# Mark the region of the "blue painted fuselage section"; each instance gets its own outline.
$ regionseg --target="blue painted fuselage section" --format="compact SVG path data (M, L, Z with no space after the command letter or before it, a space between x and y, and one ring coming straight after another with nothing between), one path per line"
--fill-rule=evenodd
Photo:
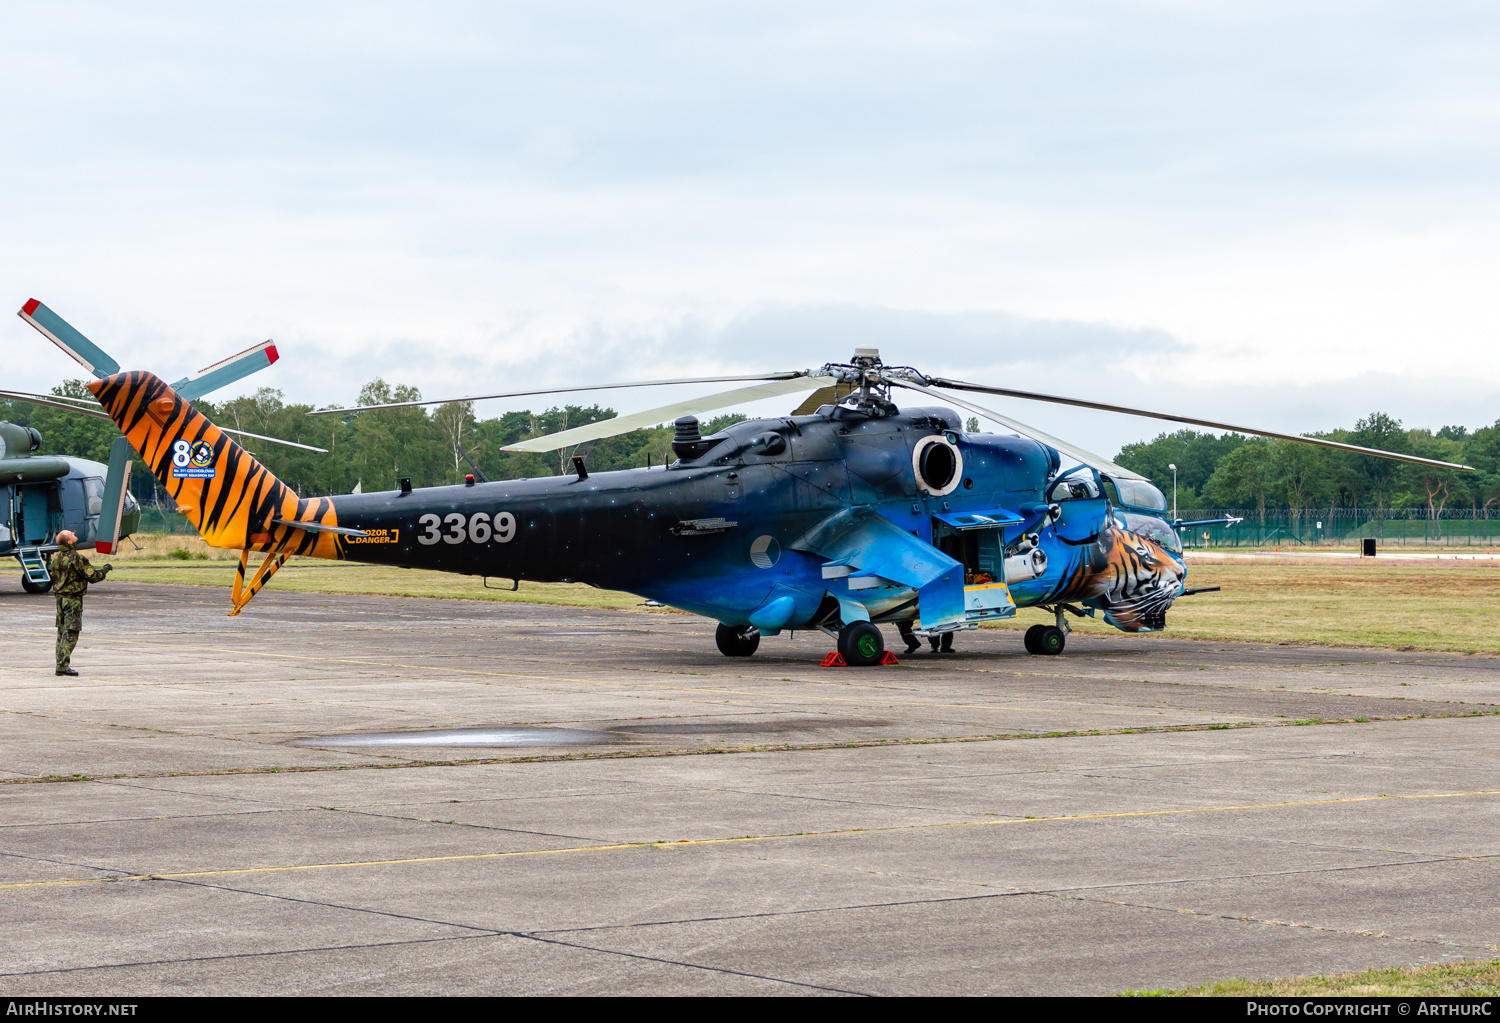
M843 409L733 425L699 457L663 467L414 490L334 497L338 524L371 534L339 539L343 557L366 562L441 570L501 579L577 582L626 591L732 624L748 624L759 610L765 631L807 627L827 614L830 600L846 601L844 620L862 608L874 621L910 619L920 612L913 578L949 587L944 565L959 565L933 545L935 515L1008 509L1016 523L1005 528L1003 543L1015 539L1026 526L1040 534L1048 568L1042 577L1010 587L1019 606L1045 601L1076 573L1111 513L1105 500L1071 501L1056 526L1034 529L1045 490L1059 467L1055 451L1027 438L963 433L952 411L930 407L876 418ZM830 519L852 509L881 518L885 563L875 584L852 589L848 578L826 576L832 559L824 540ZM922 482L912 453L923 438L947 433L963 457L952 492L936 497ZM767 455L754 443L771 431L785 438L784 449ZM957 566L956 584L962 601L963 568Z

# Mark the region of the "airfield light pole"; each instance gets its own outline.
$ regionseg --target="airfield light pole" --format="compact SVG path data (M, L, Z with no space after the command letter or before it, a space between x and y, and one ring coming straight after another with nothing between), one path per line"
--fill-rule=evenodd
M1169 468L1173 474L1173 515L1174 521L1178 518L1177 499L1177 466L1174 464L1169 464Z

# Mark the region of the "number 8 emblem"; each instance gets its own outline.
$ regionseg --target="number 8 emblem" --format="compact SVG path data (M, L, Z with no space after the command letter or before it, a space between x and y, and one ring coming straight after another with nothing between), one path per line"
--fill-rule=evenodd
M190 456L189 453L190 446L188 441L184 439L179 439L172 444L172 464L177 467L182 468L188 465Z

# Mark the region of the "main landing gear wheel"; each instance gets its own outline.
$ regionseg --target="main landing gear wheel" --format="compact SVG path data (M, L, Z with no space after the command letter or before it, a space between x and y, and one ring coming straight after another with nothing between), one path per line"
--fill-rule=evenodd
M22 579L22 585L24 590L29 593L44 593L51 589L54 581L50 579L44 584L38 584L23 576Z
M880 664L885 649L882 633L878 627L867 621L856 621L845 625L839 633L838 650L848 666L874 666Z
M755 653L761 638L759 632L750 626L732 626L719 624L716 631L716 645L723 655L733 657L749 657Z
M1066 634L1060 629L1055 626L1035 626L1026 634L1026 642L1028 651L1034 654L1047 655L1056 655L1062 653L1066 644Z
M1040 651L1037 645L1040 635L1046 627L1040 624L1037 624L1030 627L1026 632L1024 636L1024 645L1027 652L1031 654L1039 654Z

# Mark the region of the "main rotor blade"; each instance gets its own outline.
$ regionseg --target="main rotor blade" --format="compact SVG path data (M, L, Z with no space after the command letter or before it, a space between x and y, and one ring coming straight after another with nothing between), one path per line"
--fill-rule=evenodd
M110 420L110 416L95 403L93 408L83 405L69 403L81 400L54 395L43 395L16 391L0 390L0 399L13 400L49 408L77 413L88 416Z
M897 378L887 378L889 383L924 393L942 400L951 402L975 414L986 418L1018 433L1050 446L1072 459L1092 467L1113 477L1134 480L1146 480L1142 476L1111 461L1011 418L946 394Z
M16 391L0 390L0 399L21 401L31 404L108 420L112 419L97 403L89 399L80 399L69 396L43 395ZM328 453L328 449L220 426L222 432L321 453Z
M1366 455L1461 471L1476 471L1473 467L1459 464L1317 438L1287 434L1178 415L1040 393L1001 388L939 378L927 378L935 386L1062 404L1170 421L1314 445Z
M412 401L309 411L307 415L316 416L384 409L411 407L502 398L568 393L572 392L686 384L749 381L777 381L806 377L809 371L789 371L765 374L674 379L579 386L488 394L446 399Z
M235 435L311 451L319 453L328 453L328 449L272 437L252 433L220 426L221 432L230 433Z
M716 410L728 406L815 388L831 381L832 377L799 374L795 377L708 395L594 423L517 443L501 449L510 452L546 452L592 440L615 436L687 415Z

